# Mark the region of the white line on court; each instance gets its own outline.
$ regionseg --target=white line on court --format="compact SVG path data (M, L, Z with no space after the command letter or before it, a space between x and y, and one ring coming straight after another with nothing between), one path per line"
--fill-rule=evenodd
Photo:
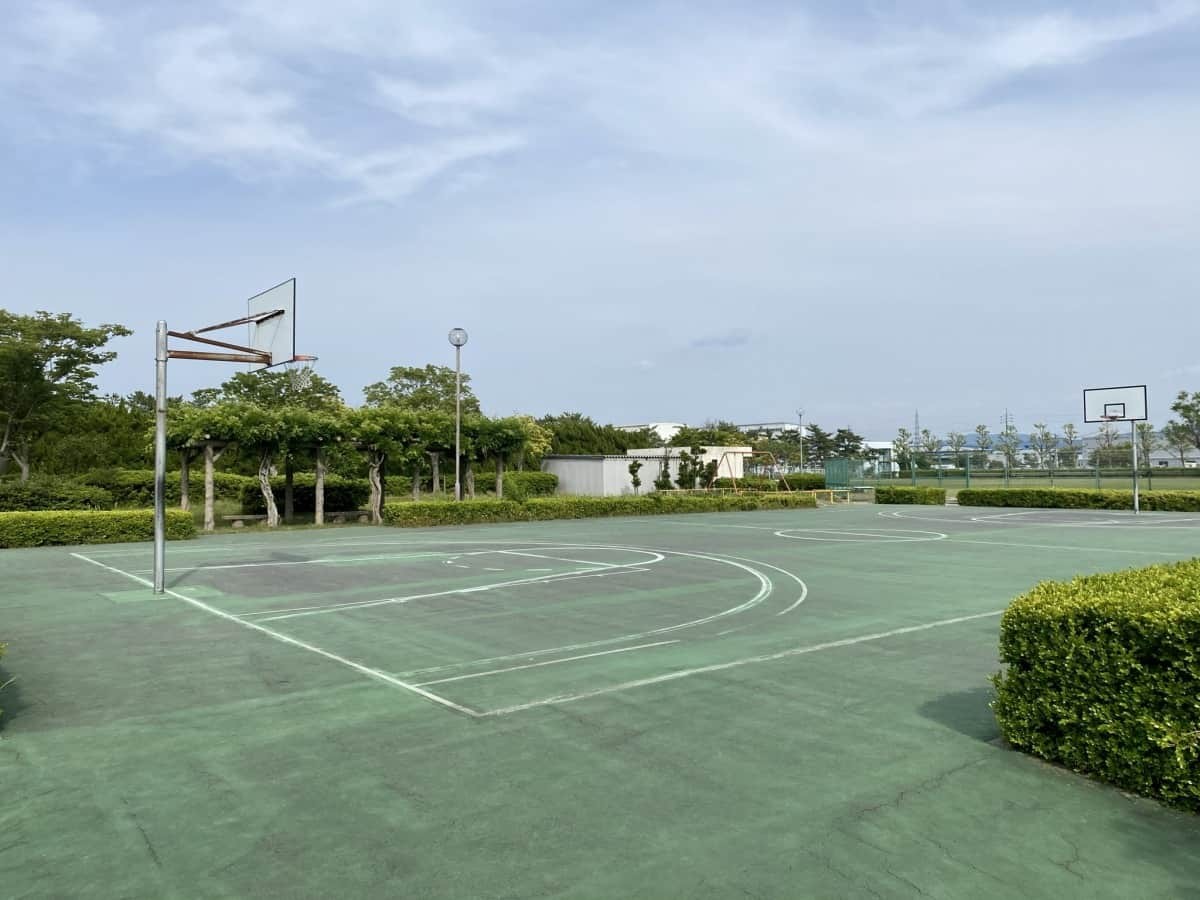
M414 684L406 682L388 674L353 661L312 644L297 639L270 628L243 620L234 615L169 589L164 592L201 610L249 629L262 633L279 642L303 649L345 666L366 676L413 693L441 706L477 718L482 714L478 711L457 703ZM132 580L153 589L153 582L77 553L70 553L73 557Z
M503 716L543 706L565 704L600 696L634 689L758 663L762 663L889 638L1001 615L1004 610L996 610L983 613L968 615L851 638L791 649L772 654L750 657L723 663L672 672L658 676L626 682L577 694L561 695L516 705L483 711L481 717Z
M426 686L490 676L516 671L548 666L569 662L671 645L681 643L678 639L620 648L539 662L449 677L420 683L420 686Z
M302 560L275 561L168 568L164 572L198 572L236 569L346 563L356 562L432 558L444 556L444 552L434 552L411 554L391 554L357 557L337 557ZM134 570L133 574L152 574L154 570Z
M1147 555L1161 558L1172 555L1160 549L1148 550L1120 549L1097 547L1084 547L1060 545L1052 545L957 538L950 538L946 543L976 544L1007 547L1070 551L1075 552L1087 552L1107 554L1119 553L1124 554Z
M628 569L647 564L645 560L637 563L621 564L593 564L596 568L520 579L408 596L330 605L311 610L292 612L262 618L258 621L271 621L317 615L355 609L359 609L406 602L413 600L427 599L462 594L481 593L502 588L524 585L537 584L561 580L581 575L600 574L612 574L619 570Z
M796 540L839 543L870 543L877 544L944 541L949 536L940 532L911 530L907 529L879 529L872 532L858 532L818 529L805 529L795 528L775 531L774 536ZM828 535L845 535L848 537L832 537ZM907 535L925 535L925 537L912 537Z

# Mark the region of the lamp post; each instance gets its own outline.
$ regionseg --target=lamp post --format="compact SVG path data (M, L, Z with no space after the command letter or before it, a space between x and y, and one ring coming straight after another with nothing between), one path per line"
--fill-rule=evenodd
M804 438L803 419L804 409L797 409L798 423L800 469L802 476L804 472L804 447L803 442Z
M461 349L467 343L468 337L467 332L461 328L452 328L448 334L448 339L451 345L455 347L456 371L456 383L455 400L456 404L455 427L455 501L461 501L462 497L460 474L461 462Z

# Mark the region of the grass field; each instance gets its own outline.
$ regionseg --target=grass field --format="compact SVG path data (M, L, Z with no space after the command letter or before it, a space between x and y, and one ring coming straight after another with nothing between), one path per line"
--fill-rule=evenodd
M1111 789L1004 748L988 706L1000 610L1035 581L1193 556L1200 545L1200 516L1172 514L854 506L815 510L558 522L418 531L366 528L225 534L168 547L168 596L151 595L147 545L3 551L0 555L0 637L10 643L4 666L19 679L1 694L0 882L5 896L236 897L1187 897L1200 886L1200 820Z

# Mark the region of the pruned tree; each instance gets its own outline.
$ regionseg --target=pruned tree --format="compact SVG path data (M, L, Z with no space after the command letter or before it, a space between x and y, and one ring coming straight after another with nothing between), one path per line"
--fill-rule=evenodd
M1057 436L1051 432L1045 423L1034 423L1034 430L1030 436L1030 444L1036 458L1036 467L1046 469L1052 467L1059 440Z
M974 430L975 436L975 446L982 455L981 463L986 467L991 450L994 445L992 437L987 426L982 424L976 426Z
M997 447L1003 455L1006 467L1010 469L1016 466L1021 446L1020 436L1014 425L1008 424L997 439Z
M639 473L644 464L641 460L633 460L629 465L627 469L630 475L631 481L631 486L635 495L638 494L642 482L639 476Z
M97 367L115 358L115 352L104 349L112 338L132 334L129 329L117 324L103 324L90 329L69 314L39 311L32 315L22 315L0 309L0 475L4 472L11 459L17 461L23 482L29 478L31 449L65 406L93 398Z
M966 445L967 438L965 434L957 431L950 431L946 437L946 443L952 451L954 464L957 468L963 466L963 451Z
M900 469L910 468L913 462L913 435L906 428L900 427L892 443L894 457Z
M1155 430L1149 421L1136 423L1135 431L1140 462L1148 469L1152 466L1151 458L1154 451L1162 447L1159 434Z
M935 457L940 448L940 439L928 429L922 429L920 433L920 447L922 451L930 457Z
M1062 448L1059 453L1060 462L1067 467L1074 468L1078 466L1078 459L1083 445L1074 424L1067 423L1063 425Z

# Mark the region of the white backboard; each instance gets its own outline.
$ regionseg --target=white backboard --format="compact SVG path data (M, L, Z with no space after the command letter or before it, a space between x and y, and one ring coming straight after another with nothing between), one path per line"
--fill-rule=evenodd
M1091 423L1110 421L1144 421L1148 419L1146 385L1126 386L1090 389L1084 390L1084 422Z
M295 357L295 321L296 279L293 278L248 299L248 315L253 316L282 311L250 326L250 346L271 354L270 366L291 362Z

